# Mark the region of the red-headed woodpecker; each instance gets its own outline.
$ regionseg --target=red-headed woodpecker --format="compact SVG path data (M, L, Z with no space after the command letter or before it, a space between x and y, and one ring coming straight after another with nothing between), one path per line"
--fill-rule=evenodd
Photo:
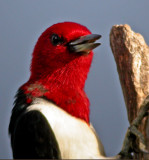
M104 158L104 149L95 131L90 123L89 116L89 100L84 91L84 87L93 57L93 49L101 44L94 42L102 36L96 34L92 34L85 26L72 22L64 22L62 23L55 24L44 31L38 40L33 52L31 67L31 75L28 81L24 85L19 88L12 112L9 128L9 132L11 136L11 142L13 153L13 157L22 159L27 158L33 159L37 158L58 159L60 158L65 159L80 159L84 158L89 159L100 158Z

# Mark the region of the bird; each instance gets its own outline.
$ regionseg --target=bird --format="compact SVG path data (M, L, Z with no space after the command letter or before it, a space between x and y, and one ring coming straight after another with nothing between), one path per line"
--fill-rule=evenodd
M30 69L30 76L27 82L22 85L18 90L16 94L9 125L9 132L11 139L11 143L13 158L32 159L38 158L39 159L80 159L84 158L86 159L105 158L104 148L93 126L90 121L90 102L84 90L85 84L90 68L94 54L92 50L100 45L96 40L100 39L102 35L96 34L92 34L90 30L85 26L78 23L65 21L57 23L51 26L44 31L38 39L33 51Z

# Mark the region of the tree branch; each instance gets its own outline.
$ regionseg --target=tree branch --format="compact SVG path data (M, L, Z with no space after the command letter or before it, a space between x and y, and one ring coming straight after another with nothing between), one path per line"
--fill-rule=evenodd
M113 54L116 62L122 89L124 97L128 115L128 117L130 124L134 125L135 123L139 125L143 118L140 114L138 119L134 120L141 111L139 112L141 106L144 100L149 94L149 48L145 42L143 37L139 34L132 31L129 25L116 25L112 27L110 35L110 43ZM142 132L146 139L147 144L147 148L149 151L149 119L148 121L146 117L141 124L140 131ZM146 156L148 156L148 159L149 159L149 155L143 155L143 157L141 154L141 157L147 158Z

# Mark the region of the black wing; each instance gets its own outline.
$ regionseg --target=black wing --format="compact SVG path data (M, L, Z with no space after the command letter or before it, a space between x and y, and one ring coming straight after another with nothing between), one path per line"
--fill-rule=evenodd
M17 123L17 125L14 131L14 135L12 141L13 156L14 158L27 159L37 159L35 158L42 159L44 158L49 159L60 159L60 153L58 144L54 134L49 124L44 116L38 111L29 111L21 116Z
M32 111L26 112L26 110L29 106L26 102L26 96L21 89L19 89L16 98L12 112L12 113L9 126L9 132L11 136L11 144L13 152L13 156L14 158L25 159L44 159L42 158L49 159L61 159L59 147L57 143L57 141L53 132L46 118L38 111Z

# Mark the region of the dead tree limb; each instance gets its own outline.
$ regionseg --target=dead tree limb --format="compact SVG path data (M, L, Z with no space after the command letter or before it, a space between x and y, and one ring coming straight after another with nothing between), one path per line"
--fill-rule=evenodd
M139 109L140 109L141 105L146 97L149 95L149 48L147 44L145 42L143 37L139 34L132 31L129 25L116 25L112 27L110 35L110 43L111 47L116 63L120 81L124 97L128 115L128 117L130 124L131 124L133 120L137 117ZM147 148L149 151L149 121L146 117L143 122L141 124L140 130L143 134L145 136ZM149 155L147 154L145 155L141 155L141 157L149 159Z

